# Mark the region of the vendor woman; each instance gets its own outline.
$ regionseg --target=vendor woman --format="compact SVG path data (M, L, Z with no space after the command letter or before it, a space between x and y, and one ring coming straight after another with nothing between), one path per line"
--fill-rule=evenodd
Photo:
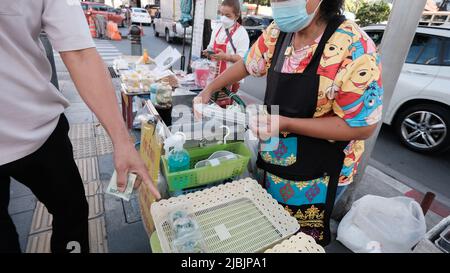
M279 105L279 112L276 114L269 110L270 116L263 122L272 123L278 119L279 134L265 136L279 139L278 147L273 151L260 151L258 158L257 165L262 172L262 180L268 192L294 216L298 219L302 232L312 235L320 244L326 245L330 242L329 222L335 201L343 191L352 181L364 149L364 140L371 136L381 118L383 87L382 89L380 60L373 42L354 22L346 20L341 15L343 0L271 0L274 21L251 48L244 59L238 62L217 78L194 99L194 103L206 103L214 92L231 83L236 82L248 75L267 76L267 87L264 101L267 106ZM251 123L251 129L259 136L264 136L262 129L268 125Z
M249 48L249 37L247 32L243 26L239 23L241 20L241 9L239 0L224 0L221 5L220 10L221 15L220 20L220 24L213 30L208 48L203 53L204 55L209 57L217 62L216 74L219 75L234 64L242 60ZM231 102L229 98L218 98L218 105L225 106ZM232 92L236 93L239 88L239 82L228 85ZM208 52L215 52L211 56Z

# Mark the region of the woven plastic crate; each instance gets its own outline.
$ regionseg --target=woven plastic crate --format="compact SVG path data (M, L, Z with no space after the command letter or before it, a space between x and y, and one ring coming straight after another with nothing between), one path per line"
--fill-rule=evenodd
M204 185L192 188L190 188L178 191L170 192L169 191L169 196L172 197L177 197L183 195L184 195L198 191L204 190L218 185L223 184L227 182L233 182L230 180L224 180L226 181L214 182Z
M216 182L241 175L246 170L251 155L250 152L243 142L236 142L235 143L216 145L207 147L195 148L187 150L190 156L191 165L189 170L178 172L169 172L168 165L166 158L162 156L163 169L168 185L169 191L172 192L179 191ZM237 159L230 160L223 162L217 166L208 166L200 168L194 168L195 164L200 161L208 158L214 152L224 150L240 155Z
M152 204L151 210L162 251L166 253L172 252L173 232L168 220L168 214L175 208L182 206L190 209L190 215L196 219L206 245L207 252L214 253L246 253L261 252L297 232L300 228L297 220L293 217L255 181L251 179L244 179L193 193L160 201Z

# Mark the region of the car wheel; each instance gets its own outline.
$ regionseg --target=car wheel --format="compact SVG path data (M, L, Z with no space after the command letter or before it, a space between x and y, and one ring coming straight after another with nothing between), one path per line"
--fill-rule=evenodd
M450 146L450 111L449 109L439 105L427 104L421 104L406 109L399 113L394 124L397 134L404 145L414 151L424 153L440 153L446 151Z
M172 38L171 40L170 34L168 29L166 29L165 32L165 39L167 43L172 43Z

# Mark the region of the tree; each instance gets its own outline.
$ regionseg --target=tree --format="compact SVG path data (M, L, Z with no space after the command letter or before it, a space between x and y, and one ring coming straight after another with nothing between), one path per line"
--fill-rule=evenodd
M346 0L344 6L345 10L350 12L356 14L364 2L360 0Z
M388 3L383 0L378 1L363 2L359 8L356 13L356 18L361 26L365 26L382 22L388 20L390 12L390 7Z

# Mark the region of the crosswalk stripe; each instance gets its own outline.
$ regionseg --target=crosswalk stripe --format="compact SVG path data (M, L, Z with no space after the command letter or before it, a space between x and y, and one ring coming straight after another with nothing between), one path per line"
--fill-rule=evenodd
M122 55L122 53L113 45L108 41L106 41L94 40L96 47L97 50L99 54L102 58L104 62L109 64L113 62L116 58ZM56 51L53 52L53 54L56 62L57 61L62 61L60 54Z

